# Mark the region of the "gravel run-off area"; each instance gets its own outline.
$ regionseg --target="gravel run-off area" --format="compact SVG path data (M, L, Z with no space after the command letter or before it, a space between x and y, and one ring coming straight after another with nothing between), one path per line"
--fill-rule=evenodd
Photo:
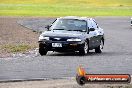
M32 32L34 31L28 29L28 28L21 26L23 25L18 24L18 21L24 19L23 17L0 17L0 58L11 57L15 52L15 54L19 52L15 51L16 50L18 50L18 48L15 48L17 46L24 45L24 47L21 47L19 50L22 48L25 49L20 53L25 53L29 50L33 50L38 47L38 42L37 44L39 33L35 32ZM28 19L32 19L30 18L25 18ZM14 51L13 50L14 47Z

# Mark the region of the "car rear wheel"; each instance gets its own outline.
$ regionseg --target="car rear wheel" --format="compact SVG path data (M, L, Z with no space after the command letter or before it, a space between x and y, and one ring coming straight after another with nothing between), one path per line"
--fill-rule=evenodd
M98 53L102 53L102 51L104 44L102 39L100 42L100 44L96 49L95 47L95 52Z
M86 55L89 51L88 43L85 41L83 49L79 51L79 54L82 55Z
M41 56L46 55L48 51L46 51L43 45L44 44L39 44L39 52Z

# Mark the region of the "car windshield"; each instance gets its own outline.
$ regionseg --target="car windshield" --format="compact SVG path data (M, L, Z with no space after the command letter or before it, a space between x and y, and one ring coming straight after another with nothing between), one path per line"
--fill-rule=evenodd
M86 32L87 27L86 26L86 21L82 20L70 19L57 19L53 24L50 29L51 30L62 30L73 31L77 31Z

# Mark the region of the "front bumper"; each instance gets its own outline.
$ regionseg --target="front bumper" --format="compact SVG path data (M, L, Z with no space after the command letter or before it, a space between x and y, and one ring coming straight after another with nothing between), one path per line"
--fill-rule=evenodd
M60 41L39 41L39 47L43 48L48 51L56 51L60 52L73 51L78 51L82 50L84 46L84 42L74 42ZM52 47L52 43L61 43L62 45L62 47Z

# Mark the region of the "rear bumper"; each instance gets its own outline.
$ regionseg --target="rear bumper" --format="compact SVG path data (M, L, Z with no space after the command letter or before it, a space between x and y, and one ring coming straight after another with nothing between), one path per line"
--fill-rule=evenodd
M61 52L74 51L79 51L83 49L84 45L84 43L82 42L68 42L54 41L55 42L51 41L39 41L39 47L43 48L47 51L56 51ZM62 47L52 47L52 43L61 43L62 45Z

